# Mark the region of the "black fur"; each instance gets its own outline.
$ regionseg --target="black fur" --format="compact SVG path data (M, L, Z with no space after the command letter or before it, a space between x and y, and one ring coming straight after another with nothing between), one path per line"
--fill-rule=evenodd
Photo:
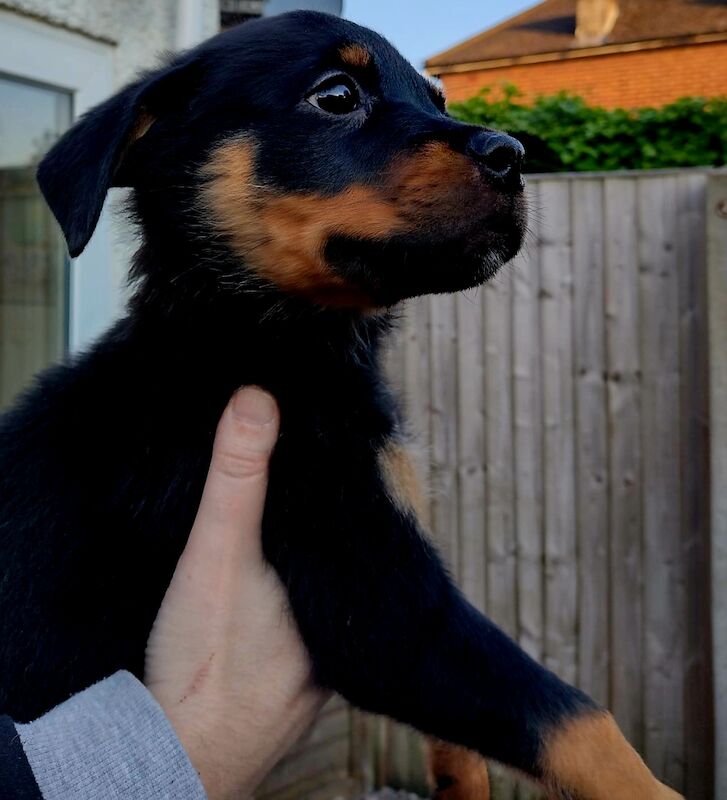
M283 579L319 681L366 710L383 713L537 775L545 735L563 720L596 707L592 701L539 666L461 597L413 516L398 509L386 492L376 457L382 445L401 434L394 401L380 374L380 343L391 323L390 313L320 306L308 298L282 292L255 273L214 230L199 201L203 165L220 143L242 134L255 142L257 179L285 194L335 195L353 184L373 186L394 160L436 140L463 154L476 129L450 120L430 86L384 40L366 29L324 15L297 13L242 26L219 36L139 81L89 114L53 148L40 167L38 179L75 255L91 236L108 186L131 185L143 240L133 271L138 285L126 316L87 353L47 371L0 421L0 710L20 721L31 719L94 681L123 667L142 676L146 639L197 510L219 415L238 386L256 383L272 391L281 408L282 432L273 460L264 527L264 553ZM427 290L454 290L480 282L517 250L523 232L520 182L492 187L492 216L474 219L472 208L457 208L458 221L376 242L336 236L326 244L331 267L382 306ZM360 43L373 54L375 66L354 74L364 91L364 108L347 119L328 117L304 101L320 75L338 65L337 50L344 43ZM146 135L131 143L140 113L156 120Z

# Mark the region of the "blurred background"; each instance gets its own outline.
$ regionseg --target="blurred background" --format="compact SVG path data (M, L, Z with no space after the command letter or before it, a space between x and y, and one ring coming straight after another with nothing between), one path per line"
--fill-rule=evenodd
M404 397L432 490L426 520L465 593L537 659L612 709L626 734L659 776L694 800L727 800L727 173L727 3L721 0L342 0L0 0L0 409L7 406L38 369L88 344L122 312L127 295L125 278L135 239L118 211L125 193L113 190L88 250L72 261L34 183L35 166L49 146L82 114L168 51L191 46L219 30L297 7L315 7L377 29L446 90L451 115L514 133L527 144L531 230L525 251L491 283L474 293L410 301L386 359L392 380ZM258 794L266 800L354 798L384 787L426 794L421 738L391 721L368 717L334 698L313 730L277 768ZM492 766L494 800L528 800L538 792Z

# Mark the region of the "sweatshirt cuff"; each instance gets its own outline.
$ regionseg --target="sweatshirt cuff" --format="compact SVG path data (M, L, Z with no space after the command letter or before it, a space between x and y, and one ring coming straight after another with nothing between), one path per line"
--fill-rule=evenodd
M206 800L206 794L199 777L162 709L144 686L128 672L120 671L69 699L32 723L16 725L26 756L44 800L155 800Z

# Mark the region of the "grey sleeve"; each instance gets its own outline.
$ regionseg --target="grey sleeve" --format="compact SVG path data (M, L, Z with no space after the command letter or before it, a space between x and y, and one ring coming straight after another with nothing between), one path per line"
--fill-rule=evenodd
M165 714L146 688L129 673L121 671L78 694L30 724L16 725L26 755L44 800L195 800L206 800L206 794L199 778Z

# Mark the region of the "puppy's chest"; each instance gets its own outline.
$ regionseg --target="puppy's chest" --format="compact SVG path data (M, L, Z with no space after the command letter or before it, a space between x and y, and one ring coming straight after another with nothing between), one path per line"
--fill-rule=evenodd
M324 374L311 372L306 378L293 380L280 369L247 377L238 383L260 385L272 393L280 406L281 431L271 466L271 485L284 509L328 501L349 487L375 482L380 472L380 455L397 436L399 424L396 403L389 389L374 371L356 369L347 364ZM210 458L216 423L229 392L226 388L215 392L220 397L196 409L192 408L164 419L146 419L141 427L149 434L136 442L134 463L125 463L137 502L156 505L150 511L167 516L171 506L188 505L200 495Z
M396 437L399 425L394 404L384 387L370 388L358 392L333 392L316 404L307 404L294 410L285 400L281 404L282 428L273 463L274 472L286 477L291 482L314 482L323 489L321 482L326 481L325 486L341 486L345 481L363 477L361 473L377 469L378 454Z
M361 396L342 398L337 409L323 408L316 410L306 419L299 418L291 429L284 428L273 459L266 510L266 539L271 546L267 553L277 566L289 556L281 556L272 543L285 543L283 550L295 549L295 539L306 543L299 555L301 563L307 563L311 552L327 552L326 558L348 563L353 552L365 554L371 545L372 530L384 535L405 518L411 523L423 521L426 491L421 482L418 464L402 434L402 423L392 396L386 386L378 386L364 405Z

